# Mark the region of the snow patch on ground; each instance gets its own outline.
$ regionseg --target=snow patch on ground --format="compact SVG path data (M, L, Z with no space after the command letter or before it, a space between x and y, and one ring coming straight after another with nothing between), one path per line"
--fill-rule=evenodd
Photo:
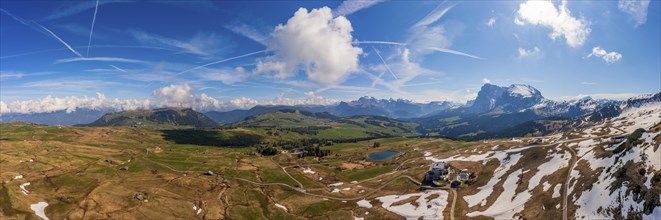
M19 187L24 195L27 195L31 192L25 188L25 187L30 185L31 183L30 182L26 182L26 183L21 184Z
M367 208L371 208L373 207L371 203L368 201L364 199L359 201L358 200L357 205L360 207Z
M304 168L303 171L304 173L315 174L316 172L312 170L310 169L312 168Z
M17 179L21 179L25 176L21 175L18 175L14 177L15 181Z
M538 168L539 171L530 179L528 189L531 190L537 186L543 177L551 174L558 170L568 166L571 156L569 152L565 152L564 154L554 154L552 158L548 162L541 164Z
M575 217L588 219L605 218L610 219L618 217L610 210L617 207L621 208L621 218L627 218L630 212L642 212L643 208L643 202L638 203L634 199L633 194L627 192L630 188L625 184L612 189L611 185L616 179L615 173L629 162L638 163L644 163L650 171L653 170L660 170L661 166L657 163L660 157L661 150L654 151L655 142L650 136L655 136L660 133L643 133L643 143L632 148L620 154L604 158L596 158L593 151L590 151L580 159L588 162L592 170L596 170L603 167L598 173L599 174L591 189L583 191L577 199L575 203L577 206ZM619 156L619 161L614 159Z
M435 219L442 220L443 216L442 212L448 203L447 201L448 197L448 192L439 190L437 191L428 191L417 193L402 195L391 195L375 198L382 202L382 207L389 211L409 219L417 219L421 217L424 219ZM392 204L415 196L420 196L416 201L419 207L415 207L412 203L407 203L393 207ZM438 197L433 199L426 199L433 195L438 195Z
M485 210L468 213L467 217L476 217L481 215L495 218L496 219L511 219L517 213L524 209L524 205L532 196L532 191L540 185L542 178L568 166L571 155L568 152L552 154L549 160L538 166L536 171L529 181L527 190L517 194L515 191L517 187L520 176L524 172L520 169L509 174L507 178L503 183L504 191L498 197L494 203ZM521 158L521 153L510 155L510 157L517 155L516 161L503 164L504 160L498 168L497 168L491 180L484 187L478 187L481 191L474 195L464 196L464 198L471 207L479 203L483 206L486 202L487 197L493 193L493 187L499 182L501 177ZM542 184L544 191L548 190L551 186L547 181ZM526 172L535 172L534 170L526 170Z
M547 182L549 181L545 181L543 184L543 191L547 191L550 187L551 185Z
M642 128L647 129L653 126L661 121L661 104L656 102L654 103L649 103L636 108L629 108L624 111L617 117L612 120L614 126L620 128L628 133L632 132L638 128Z
M50 219L46 216L44 211L45 209L48 205L48 203L44 202L38 202L40 203L32 204L31 203L30 208L36 213L34 214L45 220L49 220Z
M515 191L519 180L519 176L522 170L518 170L511 173L503 183L504 190L498 197L494 203L490 207L483 211L478 211L472 212L467 214L468 217L476 217L481 215L495 218L496 219L512 219L516 213L521 212L524 208L524 204L528 199L531 195L526 191L522 192L515 196Z
M193 208L194 211L196 211L196 215L198 215L202 212L202 208L200 207L198 207L194 205Z
M340 186L344 184L343 182L339 182L337 183L329 184L329 186L334 187Z
M469 207L472 207L476 205L481 203L482 205L486 204L487 197L493 193L494 187L500 181L502 176L508 172L511 167L517 163L522 156L520 153L512 154L508 157L500 160L501 162L499 167L495 170L493 175L486 185L478 187L477 189L480 190L477 194L469 195L463 197L466 202L467 202Z
M277 204L278 203L274 204L275 206L282 209L287 212L288 212L288 211L287 207L283 206L285 205Z
M651 213L648 215L642 215L643 219L656 220L661 219L661 207L658 207L657 205L657 207L653 209L652 213Z
M552 198L557 198L561 196L560 189L561 191L561 186L563 185L559 184L556 184L554 188L554 192L553 193Z

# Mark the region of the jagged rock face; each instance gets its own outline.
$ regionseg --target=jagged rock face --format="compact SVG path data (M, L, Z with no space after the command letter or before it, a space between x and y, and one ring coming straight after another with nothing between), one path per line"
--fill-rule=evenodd
M540 91L529 85L514 84L507 87L502 87L489 84L485 84L481 89L477 97L469 107L468 105L464 108L470 113L474 113L478 114L496 111L508 113L518 112L531 111L540 116L547 117L551 116L574 117L583 115L594 112L610 104L617 103L610 100L597 100L590 97L585 97L578 100L564 101L555 101L544 98ZM631 105L635 105L638 101L628 101ZM646 99L653 99L654 97L661 98L657 96L651 96Z
M515 84L508 87L502 87L490 84L484 84L482 87L477 97L473 103L469 108L469 112L474 113L483 113L498 109L514 112L522 110L533 106L545 100L539 91L531 86L527 85Z
M481 88L475 100L469 109L470 112L476 113L480 113L489 111L495 108L497 102L503 95L506 90L506 88L490 84L484 84Z

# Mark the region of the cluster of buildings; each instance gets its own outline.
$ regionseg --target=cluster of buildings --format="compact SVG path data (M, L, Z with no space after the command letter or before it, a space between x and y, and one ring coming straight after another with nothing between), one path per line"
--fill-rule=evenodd
M424 179L422 183L423 186L438 187L442 187L449 183L451 188L456 188L463 183L469 182L474 176L465 169L457 173L456 171L450 168L448 163L444 161L440 161L438 162L434 162L426 173Z

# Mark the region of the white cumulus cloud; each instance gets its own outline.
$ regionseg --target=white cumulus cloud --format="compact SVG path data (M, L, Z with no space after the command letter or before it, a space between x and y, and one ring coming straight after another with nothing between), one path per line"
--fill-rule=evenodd
M492 18L489 19L486 24L487 26L492 27L495 25L496 21L496 19L492 17Z
M594 56L597 57L601 57L606 63L610 64L618 61L622 58L622 54L619 53L614 51L608 52L605 50L599 47L594 47L591 53L587 55L587 58Z
M534 47L533 49L527 50L523 48L518 48L519 58L531 57L532 56L538 55L542 52L541 51L538 47Z
M490 82L492 81L486 78L483 78L482 82L483 80L483 83L488 84L492 83Z
M152 95L161 101L157 104L160 106L167 107L189 107L199 111L206 111L210 110L219 109L223 107L223 103L216 99L211 97L204 93L197 95L193 94L192 89L189 84L181 84L179 85L171 85L160 88L153 91Z
M193 99L192 88L187 84L180 85L171 85L160 88L153 91L152 95L158 98L162 98L165 103L170 106L182 107L190 103Z
M551 29L552 31L549 36L554 40L561 36L565 38L567 44L572 47L578 47L583 45L587 39L591 31L590 22L584 18L577 18L572 16L567 6L567 1L563 0L557 8L552 1L544 1L530 0L520 5L514 22L518 25L523 25L527 24L543 26Z
M650 0L618 0L618 9L623 12L629 14L634 22L636 27L646 23L647 19L648 9L650 2Z
M359 64L359 55L363 53L362 48L352 46L353 37L351 33L353 29L349 20L342 16L334 17L329 7L310 10L301 7L285 24L278 25L271 35L271 39L267 48L275 54L259 61L255 72L259 74L274 74L281 78L290 77L303 70L309 79L323 85L333 85L341 82L349 75L357 71Z

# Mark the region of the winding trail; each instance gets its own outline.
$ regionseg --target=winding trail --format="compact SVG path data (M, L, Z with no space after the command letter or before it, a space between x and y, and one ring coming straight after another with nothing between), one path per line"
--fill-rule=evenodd
M284 173L288 176L294 181L296 182L301 189L304 189L304 187L302 183L301 183L287 172L285 167L282 166L274 160L274 157L278 156L276 155L271 157L270 156L270 160L275 164L282 169Z
M571 166L569 168L565 182L564 187L565 188L563 194L563 206L562 204L563 210L563 220L567 220L568 210L567 205L568 207L568 199L569 191L568 193L570 178L571 180L571 173L574 169L576 162L578 161L576 153L571 147L567 146L566 147L570 152L572 156L571 160L572 160Z
M450 191L451 191L453 195L453 199L451 207L450 218L452 220L454 220L455 212L454 214L455 210L455 206L457 198L457 193L455 189L451 189Z

